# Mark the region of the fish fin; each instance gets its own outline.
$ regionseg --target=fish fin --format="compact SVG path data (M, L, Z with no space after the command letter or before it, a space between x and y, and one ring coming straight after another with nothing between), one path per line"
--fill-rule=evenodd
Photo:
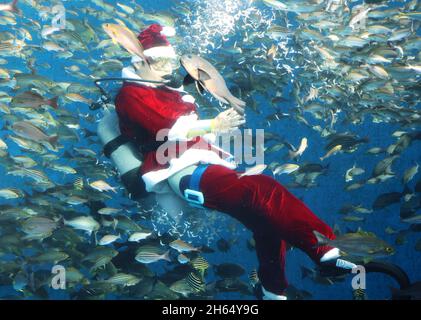
M57 145L58 140L59 136L57 135L53 135L55 136L51 136L48 140L49 142L53 147Z
M325 236L317 231L313 230L313 233L317 239L318 243L318 245L323 245L328 244L330 240Z
M58 109L58 96L57 96L49 100L48 101L50 106L54 108L54 109Z
M203 95L204 89L203 85L199 82L197 81L195 81L196 87L197 90L200 95Z
M203 81L210 80L211 78L211 76L205 71L201 69L198 69L198 80Z
M189 74L187 74L184 79L183 81L183 85L185 86L195 83L195 79Z

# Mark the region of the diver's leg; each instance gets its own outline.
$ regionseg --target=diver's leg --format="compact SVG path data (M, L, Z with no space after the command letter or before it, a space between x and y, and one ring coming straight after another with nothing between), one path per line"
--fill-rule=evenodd
M188 187L189 179L193 172L198 166L196 165L192 165L188 167L187 167L168 178L168 183L172 190L179 196L184 199L185 199L183 194L180 191Z
M265 231L278 235L293 246L301 249L309 255L316 263L320 263L322 256L333 248L329 246L318 246L316 238L312 231L316 230L330 239L334 239L335 235L330 227L322 221L302 202L294 196L284 187L274 179L265 175L246 176L239 178L236 171L218 165L210 165L204 173L201 180L200 187L205 199L205 206L214 209L227 213L241 221L244 225L254 232Z
M255 233L254 237L256 245L256 252L259 264L258 275L260 282L263 288L262 297L264 299L269 297L280 300L285 298L285 290L288 286L288 282L285 275L286 242L282 240L277 236L272 234Z

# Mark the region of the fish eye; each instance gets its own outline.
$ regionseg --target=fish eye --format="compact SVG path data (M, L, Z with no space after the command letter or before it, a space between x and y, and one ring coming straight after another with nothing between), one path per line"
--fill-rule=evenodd
M393 252L393 248L389 247L387 247L386 250L386 252Z

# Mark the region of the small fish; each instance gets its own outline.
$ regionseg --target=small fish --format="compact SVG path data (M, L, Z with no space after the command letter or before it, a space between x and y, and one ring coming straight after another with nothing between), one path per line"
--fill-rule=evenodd
M120 235L106 235L102 237L98 242L99 245L107 245L112 243L121 238Z
M169 288L170 290L180 294L184 297L186 298L193 294L197 292L196 289L193 288L186 277L182 279L177 281L172 284L171 285Z
M11 188L7 188L3 189L0 189L0 198L9 199L14 199L19 198L23 196L23 192L17 189Z
M217 99L223 103L230 104L240 115L244 114L245 102L233 96L229 90L224 79L221 75L211 63L205 59L196 55L188 54L182 56L180 60L181 64L189 74L185 81L185 84L195 82L199 91L205 89Z
M204 291L205 287L205 284L203 279L197 273L193 272L191 272L187 277L187 281L192 288L197 292L199 292Z
M156 248L147 246L144 246L139 249L137 254L135 258L135 260L141 263L147 264L156 262L160 260L165 260L171 262L171 259L169 255L169 251L166 251L166 252L162 254L158 252L157 252Z
M357 168L355 163L353 166L353 167L347 170L345 176L345 181L348 182L352 181L354 177L354 176L363 174L365 171L365 170L361 168Z
M51 262L56 264L61 261L65 260L69 258L68 254L59 250L51 250L51 249L46 252L32 258L31 256L30 260L41 263L51 263Z
M26 168L31 168L37 165L37 162L31 158L26 156L11 156L11 159L16 163Z
M259 175L267 168L267 165L263 164L260 164L248 169L243 173L239 175L239 178L246 176Z
M95 189L101 192L108 191L112 191L115 193L117 193L116 188L111 187L109 184L102 180L98 180L88 184Z
M50 106L55 109L58 109L58 97L55 97L51 99L45 99L40 95L37 93L30 91L26 91L12 98L11 105L13 107L29 107L38 109L42 106Z
M91 217L84 216L80 216L71 220L64 220L64 225L67 225L75 229L86 231L90 236L93 231L95 231L99 230L100 226L98 222Z
M8 148L7 144L1 139L0 140L0 149L3 150L7 150Z
M73 185L76 190L82 190L84 186L84 182L82 177L78 178L74 181Z
M22 231L23 231L27 234L32 236L36 235L37 236L42 236L44 237L52 234L53 231L58 227L58 223L48 218L42 217L31 217L23 222L22 225Z
M173 241L168 245L172 248L176 250L181 253L185 252L200 251L200 248L198 248L194 247L187 243L179 239Z
M12 129L14 133L23 138L37 142L47 142L52 146L56 148L58 140L58 135L49 136L46 134L39 128L34 125L28 121L19 121L12 124Z
M256 269L253 269L249 275L249 280L252 287L255 287L260 281L259 276L258 278L258 273Z
M17 6L18 0L14 0L8 4L0 4L0 12L3 11L7 11L16 13L20 13L21 12L19 8Z
M342 145L337 145L335 146L324 155L325 156L320 157L321 162L322 161L334 154L340 151L341 149L342 151Z
M103 208L99 210L98 211L99 214L104 215L111 215L116 214L122 211L120 210L122 209L119 209L106 207L104 208Z
M295 164L284 164L275 168L273 172L274 175L289 174L299 169L300 167L299 165Z
M92 104L92 100L90 99L88 99L77 93L69 93L65 95L66 96L64 97L73 102L77 102L84 103L88 105L90 105Z
M402 221L407 223L414 224L421 224L421 215L413 215L415 216L410 216L412 217L402 219Z
M138 242L142 240L146 239L153 234L151 233L153 232L136 232L131 235L130 236L128 239L129 242Z
M191 266L196 270L200 272L202 275L203 276L205 272L209 267L210 266L206 259L201 256L200 256L196 258L195 258L190 261Z
M146 62L148 62L147 58L144 54L144 50L142 46L134 33L126 27L118 24L106 23L102 25L104 31L110 36L114 43L118 43L132 55L136 55L141 58Z
M348 255L363 258L378 258L392 255L396 252L391 246L382 240L377 238L374 234L367 232L360 231L353 233L349 233L338 236L336 239L332 240L316 231L312 231L317 239L319 246L324 245L328 245L339 248L343 252Z
M124 273L118 273L106 280L105 281L112 284L119 285L126 287L133 286L137 284L141 281L141 279L133 275L128 274Z
M266 58L266 59L268 62L272 62L274 59L277 53L277 51L278 47L274 44L272 44L271 48L267 51Z
M406 184L412 180L414 176L418 173L419 166L417 163L416 165L412 167L407 169L404 173L403 180L403 184Z
M293 150L289 150L289 158L292 159L296 159L296 158L301 156L307 148L308 146L308 141L306 137L303 137L301 141L298 149L295 149L292 145Z

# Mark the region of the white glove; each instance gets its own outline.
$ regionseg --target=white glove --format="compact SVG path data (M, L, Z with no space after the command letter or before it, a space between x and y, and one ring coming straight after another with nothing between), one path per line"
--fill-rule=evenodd
M246 122L244 116L239 114L233 107L221 113L211 121L211 131L216 134L229 132L239 128L238 127Z

